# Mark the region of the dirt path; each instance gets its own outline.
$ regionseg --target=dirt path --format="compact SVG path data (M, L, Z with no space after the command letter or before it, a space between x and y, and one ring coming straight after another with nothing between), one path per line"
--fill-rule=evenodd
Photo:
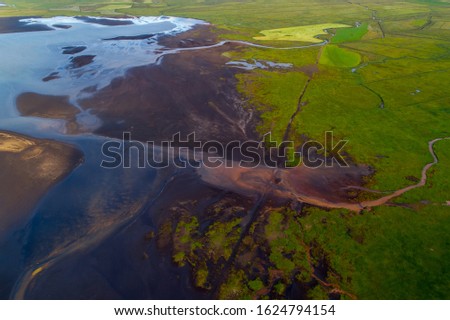
M444 138L440 138L432 140L428 143L429 151L433 158L433 161L429 163L423 167L420 180L417 184L406 187L398 190L389 195L383 197L376 200L361 202L361 206L365 208L370 207L380 206L385 204L389 201L411 190L421 187L425 186L427 182L427 174L428 170L439 162L438 158L434 150L434 144L439 141L443 140L450 139L450 137L446 137Z
M439 162L438 158L434 151L434 144L439 141L450 139L450 137L446 137L442 138L438 138L433 140L428 143L428 147L429 151L433 158L433 161L425 165L422 170L421 177L420 181L416 184L400 189L380 198L375 200L365 201L358 203L348 203L340 202L342 203L333 202L313 197L309 197L299 194L292 193L292 195L301 201L313 205L326 208L344 208L349 210L358 212L363 209L375 207L384 205L394 198L398 197L411 190L425 186L427 182L427 174L428 170Z

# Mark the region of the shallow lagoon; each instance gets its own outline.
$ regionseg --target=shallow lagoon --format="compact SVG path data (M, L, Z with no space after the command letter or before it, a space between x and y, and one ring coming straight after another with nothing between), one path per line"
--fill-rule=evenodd
M77 120L84 129L84 133L76 135L65 135L65 121L61 120L19 116L15 103L17 96L25 92L33 92L45 95L69 96L71 103L78 108L77 101L109 84L113 79L122 76L129 68L155 63L164 53L161 46L157 44L157 38L186 31L203 21L169 17L147 17L128 19L108 19L63 17L37 19L25 18L17 22L16 28L22 26L26 31L31 26L43 31L4 33L0 34L0 130L7 130L39 138L47 138L69 143L78 147L84 154L84 162L65 179L50 190L31 214L22 217L21 227L6 231L10 236L0 244L0 278L2 298L43 297L39 294L27 295L27 286L37 274L41 276L67 257L76 260L77 253L89 251L114 232L134 219L143 207L149 204L159 194L174 171L170 169L156 172L152 169L128 169L100 170L101 156L100 149L106 138L92 134L100 120L81 108ZM84 65L76 65L73 59L86 56L94 57ZM99 288L98 295L107 297L113 290L109 288ZM84 292L74 292L75 296L82 297ZM49 292L53 292L50 284Z

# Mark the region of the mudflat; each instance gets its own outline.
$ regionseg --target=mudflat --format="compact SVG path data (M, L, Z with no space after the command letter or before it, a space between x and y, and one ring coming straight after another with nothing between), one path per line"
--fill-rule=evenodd
M27 137L14 133L0 131L0 175L1 179L0 190L0 241L17 228L26 223L39 199L54 185L67 175L82 162L83 156L81 152L72 146L58 142Z
M76 116L79 112L79 110L69 102L69 98L65 96L51 96L30 92L19 95L16 101L19 112L24 116L31 116L49 118L69 120Z
M28 116L45 118L66 120L66 129L67 133L73 133L77 132L78 128L76 117L81 111L69 102L69 97L65 96L59 96L45 95L31 92L27 92L18 96L16 100L17 109L21 114L23 116Z
M125 131L132 132L132 139L157 141L168 140L179 131L183 137L195 131L198 140L215 140L225 143L234 140L244 140L255 136L252 111L244 109L242 99L237 89L236 69L223 67L229 59L222 55L234 45L183 51L183 49L208 45L216 41L208 27L202 26L176 36L163 39L159 42L174 53L165 54L159 64L137 67L129 70L124 77L114 79L111 84L96 92L90 97L80 101L81 107L90 111L103 121L102 125L95 133L120 139Z

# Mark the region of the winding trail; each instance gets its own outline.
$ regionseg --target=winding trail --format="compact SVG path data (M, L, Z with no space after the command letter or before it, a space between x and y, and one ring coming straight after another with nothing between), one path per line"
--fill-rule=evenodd
M382 197L375 200L364 201L359 203L341 202L333 202L314 197L310 197L292 192L291 195L299 200L308 204L330 209L335 208L342 208L357 212L360 212L361 210L384 205L394 198L398 197L411 190L425 186L427 182L427 171L439 162L439 160L434 150L434 144L439 141L450 139L450 137L445 137L443 138L438 138L428 142L428 147L429 151L433 158L433 161L427 164L423 167L420 180L417 184L411 185L393 192L388 195ZM373 193L373 190L369 191Z
M446 140L450 139L450 137L446 137L442 138L438 138L431 141L428 144L429 151L433 158L433 161L429 163L423 167L420 180L417 184L406 187L398 190L389 195L383 197L376 200L362 202L361 205L362 207L367 208L384 205L389 201L411 190L421 187L425 186L427 182L427 174L428 170L439 162L439 160L434 150L434 144L439 141Z
M224 40L217 43L211 45L191 47L184 48L162 49L161 51L162 55L157 58L156 64L160 64L163 58L167 55L176 54L182 52L189 51L193 51L206 50L220 47L229 44L234 44L252 47L266 49L285 50L304 49L314 47L319 47L324 46L330 42L328 40L322 41L324 42L300 46L284 47L275 47L263 45L258 44L246 41L234 40Z
M329 43L328 39L323 42L300 46L284 47L276 47L258 44L251 42L239 40L224 40L217 43L208 46L204 46L184 48L169 49L169 52L174 50L174 53L185 51L197 50L202 49L207 49L219 47L228 44L236 44L254 47L266 49L288 50L297 49L303 49L313 47L318 47L323 46Z

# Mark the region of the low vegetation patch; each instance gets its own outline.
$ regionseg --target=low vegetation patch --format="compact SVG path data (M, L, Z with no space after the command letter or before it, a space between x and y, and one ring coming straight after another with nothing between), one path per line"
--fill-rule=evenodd
M308 42L319 43L324 41L316 37L319 35L323 35L327 33L325 30L335 28L347 28L351 26L343 24L329 24L321 24L301 26L292 27L275 29L268 30L264 30L260 32L263 36L254 37L255 40L284 41L293 41Z
M339 47L334 45L327 45L324 49L320 58L320 63L324 65L336 67L355 67L360 64L361 60L361 56L357 53Z
M361 25L356 27L350 28L340 28L336 30L336 32L331 41L333 43L339 43L355 41L360 40L368 31L368 23L362 23Z

